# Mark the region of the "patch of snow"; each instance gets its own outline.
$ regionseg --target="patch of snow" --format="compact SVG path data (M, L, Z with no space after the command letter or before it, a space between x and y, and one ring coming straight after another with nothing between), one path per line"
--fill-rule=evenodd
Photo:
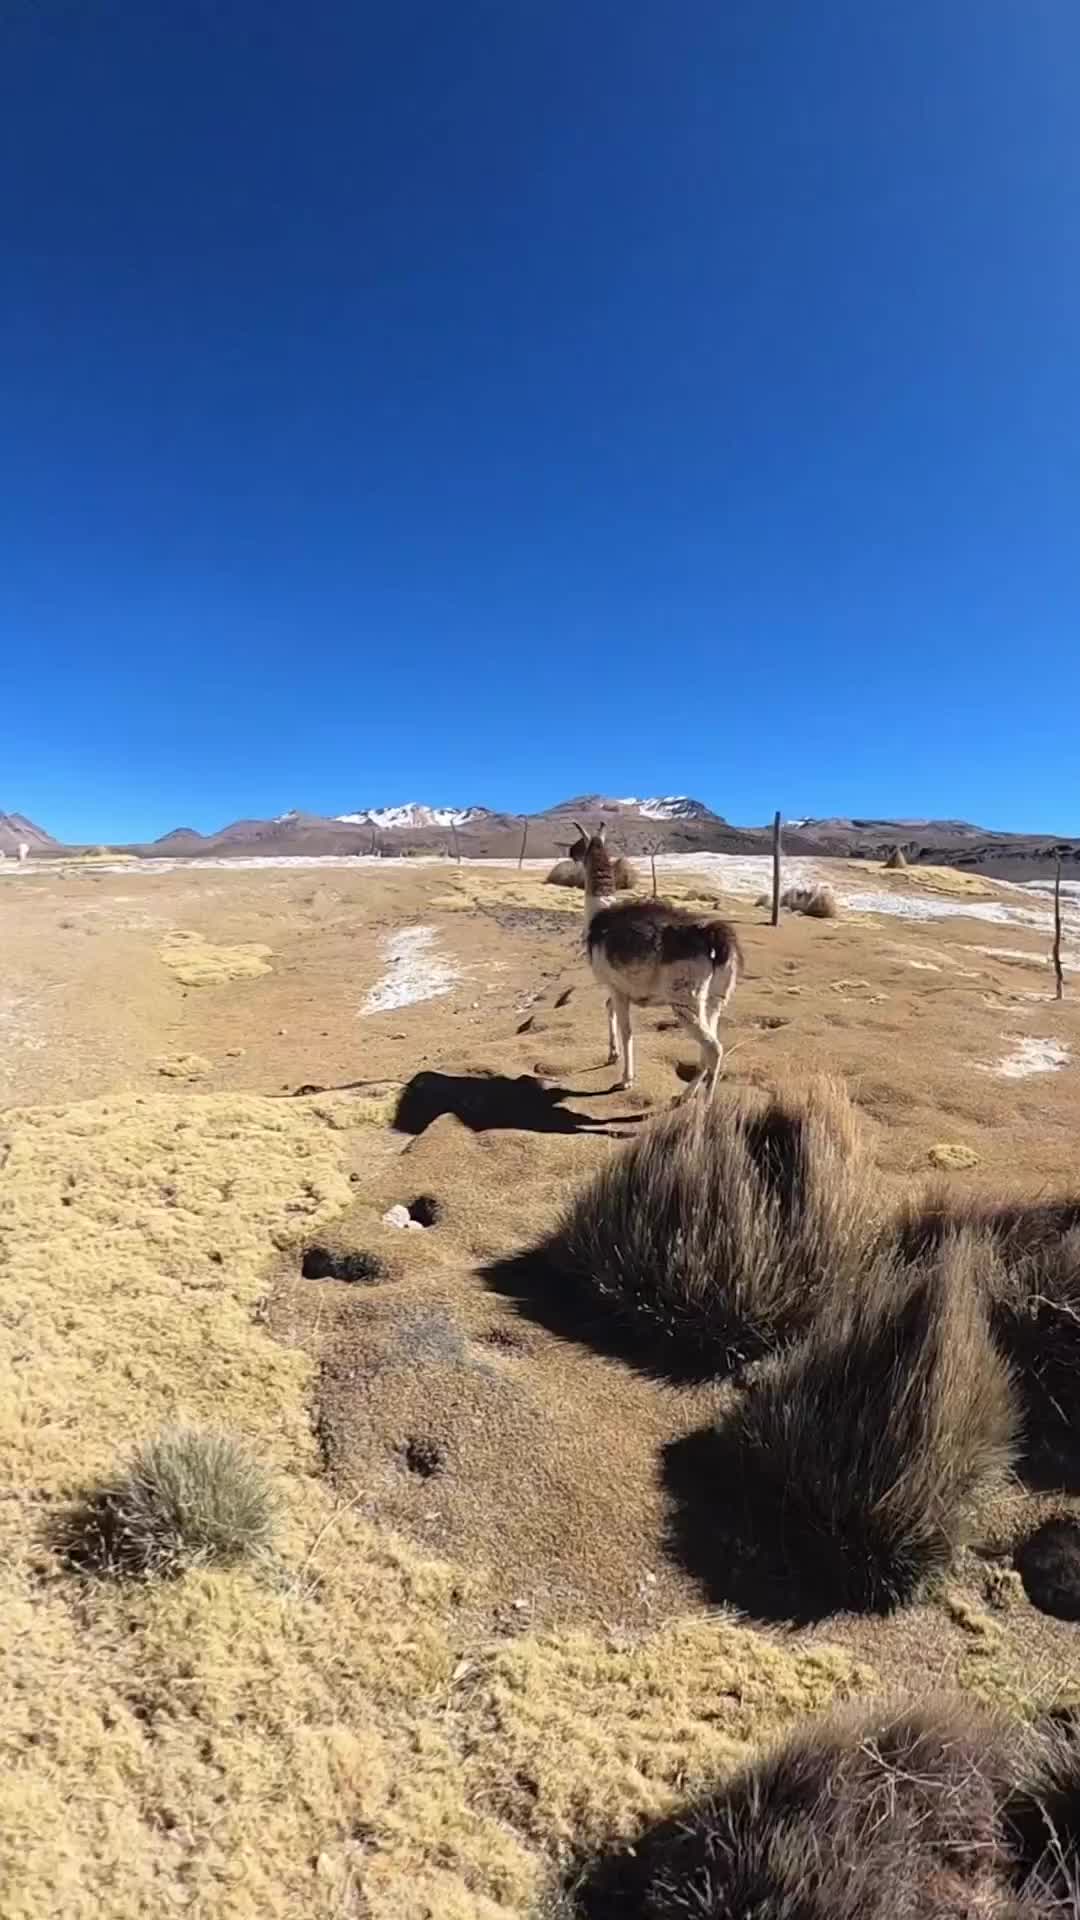
M908 959L907 963L909 967L918 970L936 971L938 972L942 971L942 967L938 963L926 960L918 959Z
M1047 1038L1015 1036L1005 1036L1012 1041L1012 1051L993 1063L983 1064L981 1070L1003 1078L1017 1079L1057 1070L1069 1063L1071 1051L1066 1044Z
M707 811L703 803L688 796L649 797L638 802L640 812L646 818L662 820L703 818Z
M291 809L275 817L272 824L290 824L296 821L298 814L296 809Z
M449 993L460 977L458 968L443 955L433 951L437 938L436 930L430 927L414 926L402 930L385 941L383 947L386 971L368 994L360 1015L376 1013L422 1002Z
M439 807L413 802L397 806L369 809L334 817L341 824L369 824L386 829L415 829L419 828L459 826L483 815L486 810L478 807Z

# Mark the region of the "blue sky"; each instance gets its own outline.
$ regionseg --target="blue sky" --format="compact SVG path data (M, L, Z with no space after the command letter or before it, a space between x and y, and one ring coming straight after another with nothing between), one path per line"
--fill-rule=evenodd
M734 820L836 812L963 815L992 824L1080 832L1080 804L1068 751L1080 697L1080 123L1076 0L802 0L409 0L302 7L294 0L8 0L0 27L0 447L0 798L63 837L118 840L297 806L325 812L414 797L530 808L579 790L698 793Z

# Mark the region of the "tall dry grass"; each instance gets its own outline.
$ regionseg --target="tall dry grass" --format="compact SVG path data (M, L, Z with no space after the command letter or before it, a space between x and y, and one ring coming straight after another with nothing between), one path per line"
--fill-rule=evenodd
M947 1566L965 1535L972 1499L1004 1476L1015 1459L1021 1420L1008 1366L994 1343L978 1286L976 1243L960 1238L945 1245L932 1265L905 1272L884 1258L864 1272L846 1298L835 1294L802 1343L752 1387L729 1431L748 1478L747 1503L762 1528L774 1528L820 1606L886 1610L913 1597L928 1575Z
M879 1228L872 1179L853 1109L840 1085L825 1080L802 1092L774 1094L763 1104L747 1098L685 1104L647 1127L569 1206L549 1251L557 1266L657 1344L658 1359L671 1347L709 1358L719 1371L771 1350L809 1329L825 1294L843 1294L858 1283Z

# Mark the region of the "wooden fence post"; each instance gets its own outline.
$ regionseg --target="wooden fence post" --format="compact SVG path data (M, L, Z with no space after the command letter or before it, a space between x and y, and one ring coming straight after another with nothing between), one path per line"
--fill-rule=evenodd
M1056 981L1055 998L1061 1000L1064 994L1064 981L1061 957L1061 936L1062 932L1061 909L1061 879L1062 863L1059 855L1056 865L1054 900L1054 930L1053 959Z
M457 864L461 865L461 856L457 832L456 824L451 821L451 831Z
M529 821L528 816L523 816L523 833L518 863L518 869L522 869L525 856L529 829Z
M773 876L771 924L775 927L779 926L780 910L782 841L781 836L781 812L776 810L773 825Z

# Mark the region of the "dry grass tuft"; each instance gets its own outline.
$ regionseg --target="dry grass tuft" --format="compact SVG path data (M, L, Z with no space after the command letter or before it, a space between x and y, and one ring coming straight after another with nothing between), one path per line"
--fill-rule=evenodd
M1073 1196L1030 1204L985 1205L954 1200L947 1189L938 1189L900 1213L896 1236L902 1255L909 1260L924 1259L931 1250L963 1236L969 1242L995 1336L1014 1369L1023 1401L1026 1469L1040 1484L1080 1486L1080 1201Z
M253 1457L228 1434L179 1426L166 1429L136 1452L127 1469L69 1512L62 1526L61 1546L68 1561L83 1570L127 1577L174 1578L197 1567L232 1566L245 1559L262 1559L269 1551L275 1527L275 1503L269 1480Z
M271 948L264 945L222 946L211 944L196 932L176 930L165 937L159 949L160 958L181 985L194 987L223 984L234 980L254 978L270 973Z
M1020 1910L1021 1920L1073 1920L1080 1914L1080 1726L1074 1711L1045 1720L1024 1759L1015 1788L1006 1803L1008 1837L1015 1864L1015 1877L1023 1888L1026 1903Z
M202 1056L194 1053L187 1053L176 1056L162 1056L157 1062L157 1070L159 1075L166 1078L194 1081L213 1071L211 1062Z
M771 1517L807 1593L815 1589L823 1612L837 1606L885 1611L913 1597L926 1576L947 1566L963 1538L970 1501L1012 1465L1020 1419L1007 1365L994 1344L977 1286L976 1246L968 1239L949 1242L933 1265L906 1274L883 1258L848 1297L835 1296L802 1345L752 1388L729 1429L749 1480L747 1507L764 1530Z
M668 1345L707 1357L716 1367L731 1368L792 1338L807 1329L827 1288L845 1292L856 1283L867 1262L876 1227L870 1176L852 1108L840 1085L823 1079L803 1094L776 1094L763 1106L748 1099L683 1105L650 1126L599 1174L570 1207L549 1250L555 1265L600 1294L606 1303L658 1344L658 1359Z
M900 846L896 845L885 861L884 866L886 870L898 870L907 869L908 863L905 854Z
M789 912L817 919L833 919L839 916L840 909L838 897L831 887L823 883L789 887L781 895L781 906Z
M586 1875L575 1908L587 1920L678 1920L681 1915L717 1920L754 1915L766 1920L943 1920L1019 1920L1010 1884L1012 1865L1001 1812L1014 1759L998 1722L965 1709L931 1704L868 1717L848 1714L800 1733L754 1768L646 1834L632 1853L603 1860Z

